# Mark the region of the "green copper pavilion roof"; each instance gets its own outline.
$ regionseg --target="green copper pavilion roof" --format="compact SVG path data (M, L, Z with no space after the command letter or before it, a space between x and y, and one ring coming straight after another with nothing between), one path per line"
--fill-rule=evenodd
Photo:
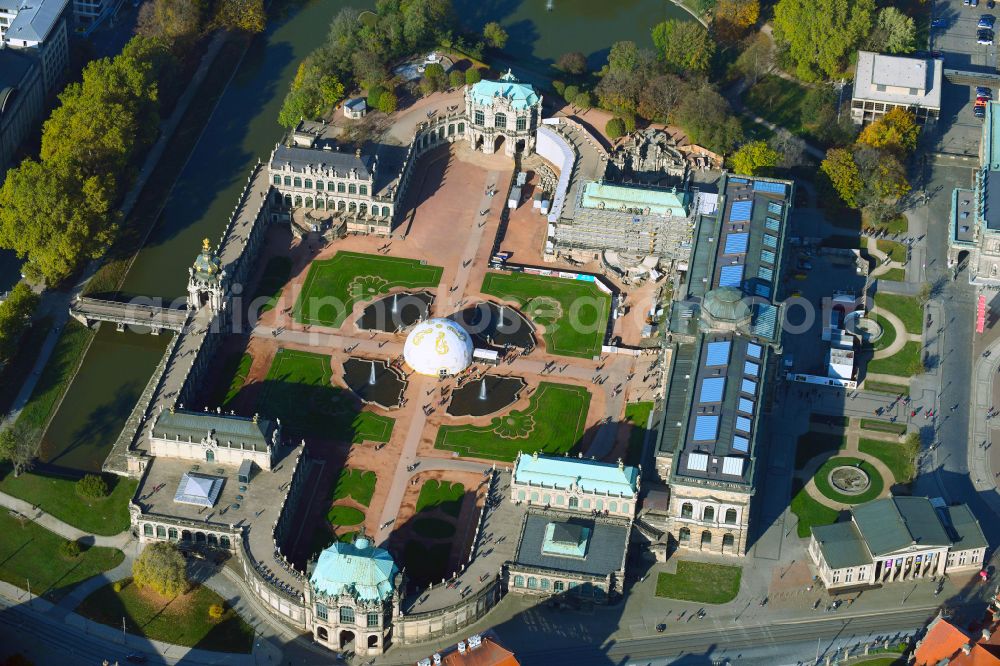
M495 97L500 96L509 100L514 109L522 110L530 108L538 104L539 98L531 85L518 82L509 70L497 81L481 80L472 86L473 101L478 105L487 106L492 106Z
M335 542L321 552L310 580L311 587L318 592L333 596L346 593L350 594L363 601L384 601L392 595L398 570L390 553L385 549L374 547L370 539L360 536L352 543Z
M550 457L521 453L517 460L514 475L515 482L565 489L575 484L581 491L633 497L636 493L639 470L635 467L618 465L591 460L563 457Z
M616 185L602 182L588 182L585 187L582 204L587 208L603 208L611 210L630 209L649 209L650 214L669 215L679 217L687 217L687 212L690 201L690 194L685 191L643 188L631 186Z

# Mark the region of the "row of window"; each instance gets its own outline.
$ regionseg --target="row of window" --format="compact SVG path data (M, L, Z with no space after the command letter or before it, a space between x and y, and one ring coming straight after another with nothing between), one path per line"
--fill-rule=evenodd
M359 185L352 183L346 185L342 182L326 182L318 180L314 182L311 178L306 178L276 175L273 176L273 184L299 188L314 189L317 191L323 191L325 186L327 192L335 192L344 194L368 196L368 186L363 184Z
M840 570L834 571L832 578L832 582L836 584L841 582L841 574L843 571L843 582L850 583L854 580L854 568L850 568L845 570ZM867 579L867 567L858 567L857 579L860 583Z
M689 528L684 527L679 530L678 538L681 543L689 543L691 540L691 532ZM701 533L701 547L711 545L713 539L711 531L706 530ZM723 549L729 548L733 547L735 542L734 535L730 534L724 534L722 542Z
M592 505L590 498L581 500L575 497L569 497L568 509L579 509L590 510ZM609 501L606 507L604 499L597 499L594 503L594 508L599 511L603 511L607 508L610 513L618 513L618 501ZM536 491L530 492L530 502L535 503L541 502L546 505L552 505L552 497L548 492L541 495ZM555 505L562 506L566 504L565 496L561 495L555 495ZM524 490L518 490L517 496L519 501L525 501L529 497ZM630 506L629 502L621 502L621 511L628 513Z
M516 588L531 589L539 589L545 591L551 590L556 593L561 593L567 589L564 581L558 580L551 582L546 578L538 578L531 576L515 575L513 579L513 586ZM567 586L570 591L579 592L584 588L595 596L602 597L606 591L601 586L597 585L584 584L582 587L578 582L570 581Z
M368 205L363 203L340 201L336 203L332 200L328 202L321 198L303 197L299 195L294 197L287 193L284 197L284 202L287 207L303 207L312 209L356 213L363 216L368 215ZM391 217L391 211L389 206L371 205L371 216Z
M175 541L201 543L206 543L211 546L231 549L231 542L229 537L224 535L218 537L213 534L206 534L202 532L194 532L193 534L188 530L179 530L173 527L167 528L161 525L154 526L151 524L143 524L143 531L145 537L153 537Z
M703 510L701 520L710 522L715 520L715 508L711 506L706 506ZM685 518L689 519L693 518L693 505L690 503L683 503L681 510L681 518ZM737 511L731 508L726 510L724 524L736 524L737 518Z
M339 607L339 624L354 624L356 620L355 610L351 607ZM317 603L315 609L317 618L325 621L328 620L329 610L325 604ZM366 627L379 627L379 612L367 612L366 619Z
M494 116L494 128L507 129L508 125L506 115L502 113L496 113ZM525 131L527 128L527 116L517 116L515 126L517 131ZM483 110L476 110L474 113L474 124L480 126L485 125L485 118Z

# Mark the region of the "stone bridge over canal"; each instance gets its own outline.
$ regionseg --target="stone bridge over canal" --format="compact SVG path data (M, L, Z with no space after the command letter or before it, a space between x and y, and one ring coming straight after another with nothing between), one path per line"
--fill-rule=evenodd
M113 322L120 331L127 325L139 325L151 328L154 335L165 329L177 332L182 331L191 313L186 309L181 309L134 302L123 302L82 297L75 300L70 307L70 316L88 327L97 322Z

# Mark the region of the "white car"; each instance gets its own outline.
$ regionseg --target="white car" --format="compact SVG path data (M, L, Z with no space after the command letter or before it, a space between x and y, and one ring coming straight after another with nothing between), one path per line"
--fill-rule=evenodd
M992 30L982 29L977 32L977 43L983 45L993 45L994 38L994 34Z

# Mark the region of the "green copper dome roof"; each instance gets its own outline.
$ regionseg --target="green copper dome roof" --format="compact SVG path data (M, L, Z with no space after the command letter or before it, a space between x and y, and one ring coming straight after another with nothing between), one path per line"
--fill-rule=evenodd
M209 240L205 239L203 242L203 249L194 262L193 268L196 274L203 278L217 278L221 271L221 263L218 257L212 253Z
M704 311L716 320L736 322L747 319L750 315L750 307L744 300L744 295L740 290L732 287L721 287L708 292L704 297L703 306Z
M370 539L361 536L352 543L335 542L321 552L310 580L313 590L332 596L344 593L350 594L363 601L384 601L391 596L394 590L394 580L398 570L390 553L385 549L374 547Z

